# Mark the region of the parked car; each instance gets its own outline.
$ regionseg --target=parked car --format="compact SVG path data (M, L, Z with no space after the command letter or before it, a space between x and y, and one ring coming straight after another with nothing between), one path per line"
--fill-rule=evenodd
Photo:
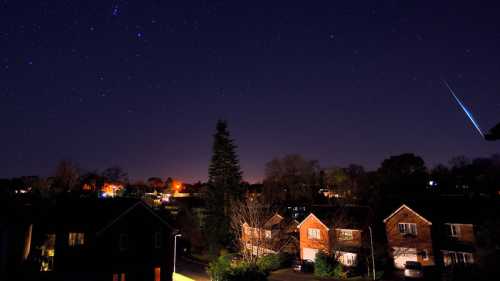
M314 271L314 265L312 262L308 261L306 261L296 260L292 262L292 267L295 272L309 272L309 273Z
M405 279L410 279L410 278L414 279L418 279L423 278L423 271L422 266L419 262L411 261L407 261L405 265L404 274Z

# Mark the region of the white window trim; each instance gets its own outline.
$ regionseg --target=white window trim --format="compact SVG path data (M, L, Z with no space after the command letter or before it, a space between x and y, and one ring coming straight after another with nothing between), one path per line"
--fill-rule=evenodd
M402 235L410 234L413 235L417 235L418 233L418 228L416 223L411 223L401 222L399 223L398 224L398 232ZM414 225L415 227L415 233L412 233L411 230L411 226ZM401 228L400 227L401 225L404 225L405 232L401 232Z
M339 233L338 234L338 240L343 241L350 241L354 240L354 230L350 229L337 229ZM350 234L350 238L348 239L343 239L345 238L344 235L345 233L349 233Z
M449 223L445 224L450 228L450 235L451 237L455 237L457 238L461 236L461 225L459 224ZM455 231L452 230L455 229Z
M320 229L316 228L310 228L306 229L308 230L308 239L311 240L320 240L321 238ZM312 235L312 233L318 234L316 235Z

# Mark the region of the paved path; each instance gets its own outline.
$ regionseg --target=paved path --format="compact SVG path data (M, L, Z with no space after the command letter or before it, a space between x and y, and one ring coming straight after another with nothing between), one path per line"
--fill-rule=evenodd
M183 258L179 258L176 263L176 271L181 274L197 281L209 281L209 277L205 269L206 265L188 260Z

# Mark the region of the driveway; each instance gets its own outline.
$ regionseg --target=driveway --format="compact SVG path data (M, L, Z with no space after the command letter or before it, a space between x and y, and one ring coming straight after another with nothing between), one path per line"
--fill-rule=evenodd
M292 270L294 269L288 268L286 269L282 269L272 272L268 278L269 281L288 281L292 280L297 281L315 281L319 279L315 279L312 273L306 273L296 272Z

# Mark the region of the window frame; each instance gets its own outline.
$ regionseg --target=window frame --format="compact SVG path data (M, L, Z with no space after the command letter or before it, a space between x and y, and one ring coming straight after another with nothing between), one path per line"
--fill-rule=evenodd
M308 228L308 239L311 240L321 240L321 238L320 229L316 228ZM314 234L316 235L311 235Z
M401 235L414 235L416 236L418 234L417 225L416 223L411 223L402 222L398 223L398 230Z
M353 241L354 239L354 231L349 229L338 229L339 233L338 236L338 240L343 241ZM346 233L349 233L349 237L346 237Z
M79 247L85 245L85 233L81 232L69 232L68 235L68 246L72 248Z

